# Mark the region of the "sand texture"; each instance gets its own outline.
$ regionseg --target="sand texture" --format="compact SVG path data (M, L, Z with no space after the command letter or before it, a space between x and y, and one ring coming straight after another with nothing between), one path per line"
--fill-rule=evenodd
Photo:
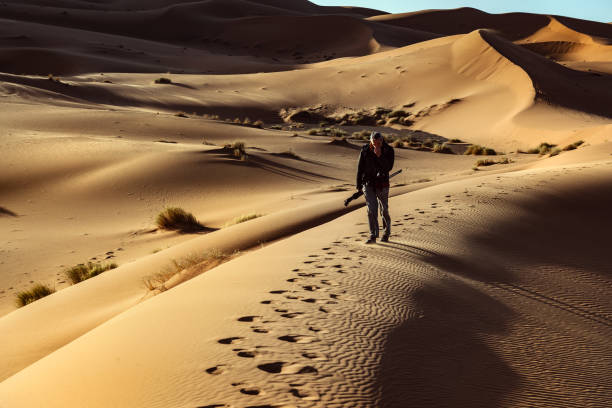
M489 14L470 8L392 14L360 7L323 7L304 0L140 1L30 0L0 3L0 373L0 407L609 407L612 395L612 270L610 266L612 175L612 25L558 16L521 13ZM381 132L395 147L395 169L403 172L390 181L391 238L388 243L364 244L369 235L363 197L344 207L343 201L354 192L358 153L372 129ZM180 207L194 215L200 226L183 231L165 230L155 220L166 207ZM68 268L90 262L117 266L74 285L65 274ZM17 308L17 293L44 283L55 293ZM474 143L497 151L488 157L463 154Z

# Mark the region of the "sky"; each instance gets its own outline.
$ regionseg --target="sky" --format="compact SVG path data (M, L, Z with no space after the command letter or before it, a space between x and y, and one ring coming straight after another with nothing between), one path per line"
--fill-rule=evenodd
M311 0L316 4L328 6L333 5L366 7L393 13L398 13L429 9L445 9L463 7L473 7L489 13L524 12L543 14L552 14L603 22L612 22L612 0L542 0L520 1L478 0L465 1L453 0L335 0Z

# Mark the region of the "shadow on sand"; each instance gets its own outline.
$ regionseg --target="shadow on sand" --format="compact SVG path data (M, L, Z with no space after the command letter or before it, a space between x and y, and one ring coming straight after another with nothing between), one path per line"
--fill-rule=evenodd
M492 343L501 347L521 347L510 330L520 320L528 319L531 312L521 315L487 294L494 292L544 311L548 317L536 324L537 339L532 339L542 348L541 353L556 355L558 346L549 343L551 326L555 327L554 315L577 323L580 336L589 336L589 329L598 333L607 332L612 325L612 302L607 295L596 296L592 291L593 285L610 288L612 283L609 261L609 233L612 229L612 218L607 215L612 197L612 181L599 181L547 194L542 193L517 203L511 214L520 214L521 218L509 217L500 218L479 232L460 237L471 253L461 256L444 255L414 246L391 242L385 246L419 259L439 272L440 278L427 283L417 290L405 294L415 303L419 316L406 321L390 333L380 366L379 387L381 394L381 407L500 407L509 399L522 399L526 394L542 393L550 398L581 394L579 386L563 386L565 376L571 376L575 369L571 361L558 363L547 382L532 368L526 378L512 368L532 364L534 361L507 361L491 348ZM586 363L587 371L601 359L599 354L612 351L612 346L595 342L594 349L575 350ZM592 373L581 373L586 378L602 377L594 367ZM546 361L537 363L543 369L551 369ZM604 402L606 395L594 396Z

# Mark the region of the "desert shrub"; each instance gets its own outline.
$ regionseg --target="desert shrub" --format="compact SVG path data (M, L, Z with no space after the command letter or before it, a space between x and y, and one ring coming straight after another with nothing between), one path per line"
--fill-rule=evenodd
M36 283L31 289L24 291L18 292L16 302L18 307L22 307L39 299L49 295L55 292L55 290L46 285L40 283Z
M342 129L333 127L328 127L324 128L314 128L309 130L308 133L309 135L330 136L341 138L345 137L349 134L348 133Z
M105 265L88 262L87 264L80 264L70 268L63 272L73 285L98 275L108 270L113 269L117 267L117 263L105 264Z
M483 160L479 160L476 162L476 166L488 166L497 164L498 162L494 160L489 159L485 159Z
M175 207L167 207L166 209L159 213L156 219L156 223L159 228L169 230L190 231L202 229L202 226L191 213L187 212L181 208Z
M391 144L394 148L402 148L404 147L404 143L401 139L397 138L399 139L394 140Z
M329 131L329 134L335 137L344 137L348 135L348 132L338 128L329 128L328 133Z
M512 160L507 157L505 157L497 161L489 159L478 160L475 165L478 167L483 166L488 166L498 164L509 164L513 162Z
M410 126L414 124L414 121L408 118L409 117L404 117L400 119L399 118L399 122L405 126Z
M432 148L432 152L436 153L453 154L452 148L451 150L446 143L441 144L439 143L434 143L433 147Z
M467 155L495 155L497 154L494 149L472 144L473 145L468 146L468 147L464 154Z
M395 117L398 118L405 117L409 115L408 113L402 110L397 110L388 114L388 117L391 118Z
M183 112L179 112L175 114L175 116L183 118L188 118L187 114L186 114Z
M234 118L233 123L238 124L242 124L242 122L240 118L239 117L235 117L237 118Z
M276 124L274 125L272 125L268 128L275 130L283 130L283 129L282 125Z
M560 152L561 154L561 149L557 148L555 148L550 151L549 157L552 157L558 155Z
M233 256L237 255L237 252L232 255L228 254L217 249L212 249L198 255L192 255L176 260L172 260L170 264L162 269L160 272L143 278L143 282L146 288L150 290L158 290L162 292L168 289L165 286L169 279L178 274L182 274L180 281L185 281L199 275L204 272L211 269L220 264L227 261Z
M171 79L163 77L161 77L153 81L157 84L170 84L172 83Z
M375 114L378 116L383 116L388 114L392 112L392 111L393 110L382 107L377 107L375 111Z
M242 121L242 125L249 126L253 125L252 124L252 122L250 118L248 117L244 117L246 118Z
M252 126L256 128L263 128L264 126L264 122L261 120L255 120L257 121L253 122Z
M232 220L229 222L225 224L225 226L229 226L245 222L254 219L261 217L264 214L254 213L250 213L252 214L247 214L236 217Z
M542 142L538 147L530 149L526 152L529 154L538 154L543 155L548 153L557 145L546 143L548 142Z
M246 160L247 156L245 143L243 142L238 141L231 144L225 144L224 149L230 153L234 157L241 160Z
M427 139L421 143L421 145L422 147L433 148L434 143L431 139Z
M561 150L565 151L573 150L575 149L584 143L585 142L581 140L576 142L575 142L566 146Z
M453 143L465 143L462 140L455 138L452 139L448 142Z

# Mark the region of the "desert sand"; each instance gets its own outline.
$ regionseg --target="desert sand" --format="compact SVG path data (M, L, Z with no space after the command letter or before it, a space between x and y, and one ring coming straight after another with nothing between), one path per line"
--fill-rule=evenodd
M358 7L322 7L304 0L103 2L30 0L0 3L0 147L0 407L608 407L612 398L612 278L609 259L612 191L612 25L559 16L516 13L494 15L470 8L393 14ZM364 245L369 234L363 197L344 207L343 200L354 193L357 153L371 130L382 132L395 147L395 168L403 172L390 182L392 233L390 242ZM181 207L196 217L203 228L188 232L162 230L154 219L167 206ZM67 268L86 262L118 264L116 268L74 285L64 275ZM56 292L19 308L15 297L38 282ZM496 150L495 157L462 154L471 143ZM545 142L557 146L543 154L525 153ZM432 143L446 144L453 154L433 153ZM242 156L224 146L244 142ZM223 261L202 259L209 253L225 253ZM481 158L503 163L477 167ZM164 286L149 284L164 273ZM237 216L256 217L236 224Z

